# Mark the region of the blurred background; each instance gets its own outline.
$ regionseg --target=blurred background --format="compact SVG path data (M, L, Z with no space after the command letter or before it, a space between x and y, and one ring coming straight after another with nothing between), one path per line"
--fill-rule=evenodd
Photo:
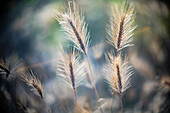
M74 107L74 99L72 90L63 84L56 76L56 67L57 49L59 42L67 45L67 40L65 40L65 34L61 31L59 23L52 17L52 11L55 9L62 10L65 5L69 1L65 0L0 0L0 57L8 63L10 69L18 60L22 59L22 63L23 65L18 68L26 70L30 68L40 76L45 92L45 101L51 113L70 113L75 112ZM134 46L123 51L123 53L128 54L130 64L132 64L135 73L132 78L132 87L123 93L123 101L125 113L170 113L170 31L169 33L170 26L170 16L169 9L170 7L169 0L128 0L135 4L136 18L135 23L137 27L134 32ZM75 0L83 10L85 16L85 20L88 24L88 31L90 31L90 38L91 42L88 54L89 55L95 77L96 85L103 104L104 113L110 112L110 109L112 96L107 83L105 83L102 75L102 71L105 61L104 53L114 48L106 43L106 32L105 28L109 21L109 16L111 13L110 7L116 3L122 4L124 0ZM21 72L13 77L6 79L4 75L0 75L0 105L2 113L18 113L22 112L37 113L45 113L43 100L39 97L31 92L29 87L20 79ZM94 91L90 84L81 86L77 89L78 97L78 102L81 107L79 113L89 113L93 112L98 113L95 95ZM114 113L120 113L120 102L118 94L115 94L113 104L113 109Z

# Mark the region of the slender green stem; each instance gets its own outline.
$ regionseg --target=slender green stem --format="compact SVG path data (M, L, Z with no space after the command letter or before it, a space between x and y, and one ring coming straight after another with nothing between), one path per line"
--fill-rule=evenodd
M120 95L121 107L121 112L123 113L123 106L122 95L123 94L119 93Z
M94 88L97 100L98 106L100 109L101 113L103 113L101 106L100 108L100 103L98 94L97 90L94 79L91 66L90 67L90 62L87 56L87 54L85 54L87 61L90 72L91 77Z

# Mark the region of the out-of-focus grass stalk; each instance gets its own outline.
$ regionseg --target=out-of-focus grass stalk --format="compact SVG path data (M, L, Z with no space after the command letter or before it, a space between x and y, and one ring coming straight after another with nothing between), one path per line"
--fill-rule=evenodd
M45 106L46 111L49 113L50 113L47 105L44 99L44 90L42 86L41 82L35 75L32 71L33 70L29 70L31 71L23 75L21 79L28 85L32 87L32 89L31 90L36 94L42 98L40 99L42 99Z

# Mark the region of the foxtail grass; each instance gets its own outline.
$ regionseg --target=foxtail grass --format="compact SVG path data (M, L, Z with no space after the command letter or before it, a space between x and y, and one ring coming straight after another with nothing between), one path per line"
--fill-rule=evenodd
M85 21L84 22L84 17L82 11L81 11L76 3L72 1L68 3L68 7L65 12L61 12L55 11L54 13L54 17L62 26L63 31L66 33L67 37L70 41L74 43L74 47L81 51L86 57L90 73L91 78L95 92L97 100L98 106L99 107L100 107L100 103L98 94L94 79L92 69L90 65L90 62L87 54L89 42L89 38L90 36L88 31L87 33L87 25Z
M117 92L118 94L119 92L121 103L121 107L122 113L123 113L123 108L122 97L122 93L128 89L131 85L131 80L130 82L131 77L133 74L132 66L128 65L130 64L128 63L126 57L124 61L122 59L120 55L119 54L116 58L111 54L113 53L107 53L106 58L107 63L104 69L105 75L107 82L112 90Z
M119 56L115 58L112 54L113 53L107 53L106 58L107 63L104 69L104 71L106 75L106 79L110 87L111 88L115 91L119 93L120 94L126 90L131 86L130 79L130 78L133 74L133 70L132 66L128 65L130 64L128 63L126 58L125 57L124 62L122 59L120 55L117 55Z
M21 78L28 86L32 87L31 90L32 91L38 96L40 96L43 101L45 105L45 107L48 113L50 113L47 105L44 99L44 90L40 80L38 79L31 69L30 68L29 72L25 73L27 74L22 75L22 78Z
M112 8L112 15L110 17L110 21L106 28L108 37L107 35L108 43L111 44L116 50L116 56L120 50L125 48L129 46L133 46L134 45L130 43L133 41L133 32L136 27L136 26L132 25L134 24L135 15L134 10L134 5L132 4L126 5L128 4L124 4L120 7L119 8L117 4L113 7Z
M43 99L44 97L43 93L44 94L43 88L41 84L41 81L36 77L32 71L33 70L29 70L31 71L26 74L22 76L22 79L27 85L32 87L32 89L31 89L35 94L39 96Z
M107 26L107 35L108 43L110 44L114 47L115 51L115 56L114 55L113 56L114 52L109 53L105 54L107 63L104 70L106 75L106 79L110 86L113 91L112 94L113 95L115 91L119 93L121 102L121 112L123 113L123 109L122 94L125 90L129 88L131 83L130 82L130 78L133 73L132 68L130 65L129 67L126 57L124 61L122 59L122 53L119 51L129 46L132 46L131 42L133 41L133 32L136 27L136 26L132 25L134 24L135 15L134 10L134 5L132 4L127 3L127 0L124 4L119 7L117 4L113 7L115 8L112 7L112 14L110 17L110 22ZM111 110L112 112L112 108L111 106Z
M78 86L79 87L82 83L83 78L84 80L86 73L87 75L87 64L85 62L81 62L81 58L79 53L78 52L76 53L75 49L71 50L70 54L67 54L64 50L62 46L60 46L60 53L59 58L61 58L56 61L58 61L57 64L57 74L60 78L61 79L70 87L73 89L74 95L76 105L77 107L77 94L76 90Z
M71 2L68 2L68 6L66 10L66 11L61 12L57 11L54 11L53 17L58 21L61 26L63 31L65 32L67 37L70 41L74 43L75 48L76 48L82 52L86 55L87 55L87 53L89 42L89 32L87 32L87 25L85 21L84 20L83 12L81 11L76 3L72 1L73 2L69 1Z

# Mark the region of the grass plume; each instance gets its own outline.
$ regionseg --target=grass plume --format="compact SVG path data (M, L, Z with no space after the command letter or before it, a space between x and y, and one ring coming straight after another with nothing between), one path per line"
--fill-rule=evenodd
M129 65L126 59L123 62L121 57L119 54L117 58L116 58L111 54L113 53L107 53L106 58L107 63L104 69L105 75L107 76L105 76L108 83L112 89L119 93L122 93L123 92L131 86L130 80L130 76L131 77L133 73L132 68L133 67Z
M72 88L75 96L75 102L77 105L77 100L76 89L80 84L81 86L82 81L85 77L85 76L87 73L87 63L83 62L80 61L80 57L79 53L76 53L74 48L73 50L74 51L69 54L65 53L63 48L64 47L60 46L60 59L58 59L57 69L57 73L60 78L68 85Z
M124 48L130 46L134 45L132 44L131 43L133 39L133 32L136 27L136 26L133 25L135 17L134 10L134 5L132 4L127 5L123 4L119 9L117 3L114 7L114 9L112 6L112 15L110 17L110 22L107 26L106 31L107 29L107 35L108 43L109 43L115 47L117 55L119 51Z
M46 111L49 113L50 113L50 112L46 103L44 99L44 90L40 80L38 79L31 69L30 70L30 71L22 76L22 79L27 85L32 87L32 89L31 89L36 95L40 96L43 101L43 102L45 106Z
M75 48L76 48L85 54L87 61L90 73L90 74L94 88L95 91L98 104L99 108L100 106L99 98L96 86L94 80L93 73L91 68L89 59L88 58L87 53L89 42L89 38L90 36L88 31L87 33L87 25L84 20L84 17L82 12L79 8L77 4L73 1L72 2L68 2L68 7L66 11L64 12L60 12L56 11L55 10L54 17L62 26L63 31L65 32L69 40L75 44Z
M126 57L124 61L123 62L121 56L119 55L116 57L113 56L112 53L108 53L104 56L106 56L106 59L107 63L104 69L105 75L107 82L112 90L113 90L113 94L115 90L117 92L118 92L120 96L122 112L123 113L123 108L122 97L122 93L130 87L131 85L130 79L133 74L132 68L133 67L129 65L126 59Z
M82 11L81 11L76 3L72 1L73 2L69 1L71 2L68 2L68 6L66 10L67 11L62 12L54 11L54 17L59 23L60 24L61 24L63 30L66 34L68 39L75 44L75 48L76 48L85 54L87 54L87 52L89 41L89 33L87 31L87 25L85 21L84 22L84 17Z
M127 1L125 1L125 3L119 7L118 7L117 3L114 7L114 9L112 6L112 14L110 18L110 22L107 26L107 32L108 38L107 36L108 42L109 44L113 45L116 51L115 52L115 56L111 55L114 53L108 53L104 56L106 56L107 65L106 65L104 70L106 75L106 79L108 82L113 91L112 95L113 93L114 95L114 91L118 92L120 96L121 104L121 112L123 113L123 107L122 96L122 92L123 92L130 87L130 78L133 73L132 68L132 67L128 65L128 63L126 59L122 62L122 60L120 50L129 46L130 46L134 45L132 44L131 43L133 39L133 32L136 27L136 26L133 25L135 17L134 9L134 5L132 4L127 3ZM112 108L111 106L111 110L112 112Z
M32 71L33 70L29 70L31 71L22 76L22 79L27 85L32 87L31 91L32 89L32 91L43 99L44 97L44 93L42 85L40 80L36 77Z

